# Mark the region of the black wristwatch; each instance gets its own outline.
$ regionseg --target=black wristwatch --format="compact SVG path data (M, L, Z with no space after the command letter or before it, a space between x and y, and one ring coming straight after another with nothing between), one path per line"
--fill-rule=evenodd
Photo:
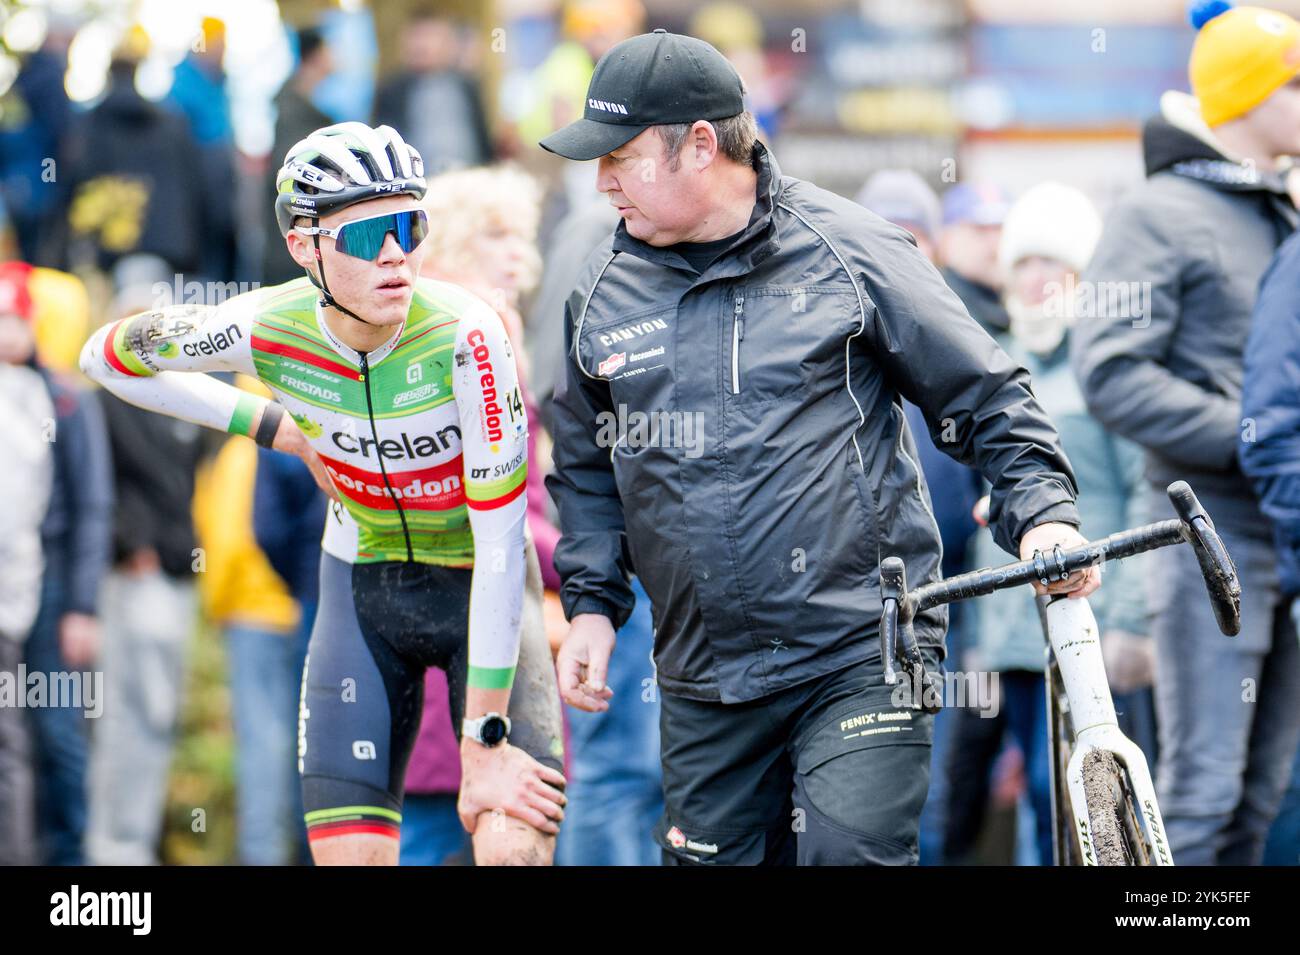
M462 735L467 736L487 748L494 748L507 740L511 727L509 718L493 712L476 719L464 719L462 723Z

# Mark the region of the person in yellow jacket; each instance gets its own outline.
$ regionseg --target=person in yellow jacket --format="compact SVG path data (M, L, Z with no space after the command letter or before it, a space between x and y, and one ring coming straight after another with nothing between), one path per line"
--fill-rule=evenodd
M257 543L253 520L258 449L254 443L237 437L229 439L197 478L194 500L195 528L202 551L197 591L206 616L221 628L226 639L230 676L232 716L236 746L237 846L239 862L252 865L285 865L305 856L306 841L296 771L296 717L303 660L306 650L300 607ZM260 386L241 377L239 385L255 392Z
M527 111L519 119L518 132L522 142L532 144L583 115L587 89L596 62L611 46L638 32L646 16L641 0L566 0L562 19L563 38L534 71L530 85L533 95Z
M257 544L252 523L253 490L257 461L257 445L233 439L228 439L211 463L201 471L196 482L194 510L195 527L203 550L204 570L197 580L201 604L207 617L222 626L241 625L262 628L282 635L296 631L300 622L298 605Z
M90 312L89 297L81 279L72 274L48 268L38 267L32 269L27 283L32 302L37 354L42 365L57 372L69 372L76 369L79 353L89 333Z

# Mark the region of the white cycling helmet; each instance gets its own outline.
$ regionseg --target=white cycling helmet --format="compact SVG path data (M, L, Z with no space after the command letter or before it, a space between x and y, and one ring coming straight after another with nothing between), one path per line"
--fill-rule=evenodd
M316 130L289 150L277 175L275 209L281 234L289 234L295 217L302 216L316 219L356 203L383 196L406 193L420 200L427 191L422 158L391 126L373 127L354 121L336 124Z

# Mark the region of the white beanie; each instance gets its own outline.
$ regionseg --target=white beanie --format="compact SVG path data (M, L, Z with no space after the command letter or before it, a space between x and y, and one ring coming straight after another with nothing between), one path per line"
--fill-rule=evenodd
M1006 275L1015 263L1029 256L1039 256L1059 261L1076 273L1081 272L1090 259L1103 229L1101 219L1091 200L1080 190L1054 182L1045 182L1030 188L1012 206L1003 225L999 248L999 266Z

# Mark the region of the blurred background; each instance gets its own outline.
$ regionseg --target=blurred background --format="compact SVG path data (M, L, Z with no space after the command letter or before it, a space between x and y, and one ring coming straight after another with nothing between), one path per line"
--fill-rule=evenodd
M40 225L60 202L59 190L42 188L40 159L55 158L69 119L105 98L113 55L135 59L134 86L141 96L186 115L200 147L222 147L235 170L233 204L234 277L257 280L268 170L274 165L276 96L302 64L298 30L310 28L309 54L321 60L302 87L310 104L330 119L402 119L412 94L459 103L440 123L403 131L422 149L431 168L511 157L537 171L553 189L563 166L548 161L535 142L578 109L592 58L624 35L659 26L708 38L734 61L746 81L753 109L787 173L851 196L876 168L911 167L937 187L965 178L1016 186L1027 168L1050 164L1056 178L1079 185L1102 202L1141 171L1134 145L1141 120L1155 109L1161 90L1186 87L1186 61L1193 37L1181 0L973 0L754 0L700 4L691 0L610 0L565 4L552 0L498 0L491 2L252 0L137 0L133 2L46 0L0 6L0 173L5 204L25 258L55 266L68 252L41 248L47 237ZM453 73L466 81L458 98L451 84L416 84L414 78ZM1300 2L1269 4L1296 13Z
M943 225L998 226L1008 201L1046 178L1078 188L1102 210L1143 176L1139 131L1166 89L1185 90L1193 33L1183 0L751 0L742 3L689 0L222 0L6 0L0 4L0 259L29 263L37 345L42 365L69 374L86 335L105 321L165 301L217 302L234 293L299 277L271 215L274 174L287 148L318 126L348 120L392 124L420 150L431 175L504 162L514 167L489 187L502 203L481 221L528 223L525 237L548 272L572 235L561 224L605 202L594 190L595 164L567 163L540 150L536 141L580 115L594 61L619 39L658 27L707 39L731 59L745 81L749 103L784 172L861 201L882 213L895 199L907 206L894 220L938 229L938 198L895 178L862 193L873 173L909 171L940 195L971 182L983 191L945 205ZM315 595L299 592L282 562L270 596L255 601L246 548L268 548L261 525L252 534L254 462L177 432L169 461L188 475L179 492L185 505L196 492L194 523L175 547L201 556L190 570L168 570L164 543L124 544L122 530L140 519L122 504L129 492L156 501L148 485L132 489L130 435L141 424L108 414L117 487L110 573L164 571L198 578L199 597L182 605L185 646L168 659L179 686L164 707L176 727L155 857L164 863L258 862L256 820L240 820L238 718L239 672L259 672L259 651L241 650L265 633L298 634L299 649ZM992 770L992 806L975 857L983 861L1025 860L1025 775L1012 744ZM540 322L558 323L545 272L513 283L509 309L538 341L529 373L544 423L558 355ZM37 793L41 813L58 802L80 817L42 821L80 846L86 800ZM273 784L251 763L242 772L249 792L291 792L293 782ZM587 238L549 286L561 292L592 242ZM440 191L441 214L456 219L464 192ZM280 716L266 717L291 728L298 699L291 684ZM93 652L72 653L64 635L63 665L89 662ZM1300 16L1300 0L1263 4ZM302 861L302 845L265 861ZM80 862L77 848L48 859ZM645 771L654 789L653 739ZM63 760L85 770L85 752ZM592 236L613 227L606 214Z

